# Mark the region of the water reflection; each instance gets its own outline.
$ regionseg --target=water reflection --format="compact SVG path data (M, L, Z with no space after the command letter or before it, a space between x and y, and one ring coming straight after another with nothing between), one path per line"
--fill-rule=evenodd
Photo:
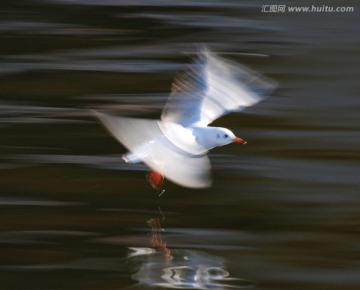
M203 251L191 249L169 249L165 243L163 234L165 231L161 226L159 218L152 218L147 222L151 228L151 237L150 242L153 248L135 247L131 247L128 256L133 273L131 276L134 280L147 285L161 287L181 289L231 289L247 287L251 285L250 281L238 278L232 277L226 269L226 262L224 258L207 253Z

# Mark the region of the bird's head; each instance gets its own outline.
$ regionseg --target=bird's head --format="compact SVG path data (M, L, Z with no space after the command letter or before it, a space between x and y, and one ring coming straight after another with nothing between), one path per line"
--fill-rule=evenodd
M216 128L216 130L214 130L214 138L217 145L217 146L221 146L226 145L233 142L236 143L240 144L245 145L247 142L241 138L237 137L236 137L234 133L228 129L224 128Z

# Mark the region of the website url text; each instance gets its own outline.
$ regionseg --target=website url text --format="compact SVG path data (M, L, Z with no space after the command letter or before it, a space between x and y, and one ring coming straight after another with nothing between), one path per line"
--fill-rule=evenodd
M298 6L276 5L262 5L261 12L266 13L320 13L345 13L354 12L354 7L349 6L345 7L337 7L324 5L320 6L311 5L313 6Z

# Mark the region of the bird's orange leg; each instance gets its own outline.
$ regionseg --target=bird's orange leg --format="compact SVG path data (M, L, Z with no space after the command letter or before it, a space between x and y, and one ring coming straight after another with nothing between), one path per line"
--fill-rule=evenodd
M164 176L160 173L156 171L152 170L151 170L146 174L147 179L152 187L157 191L160 192L160 195L165 191L163 187L164 180Z

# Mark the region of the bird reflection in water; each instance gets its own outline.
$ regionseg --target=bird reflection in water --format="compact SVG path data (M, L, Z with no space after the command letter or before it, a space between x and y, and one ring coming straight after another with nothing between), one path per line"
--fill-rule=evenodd
M150 241L152 248L131 247L128 257L130 263L133 267L134 272L131 277L142 284L161 287L181 289L226 289L245 288L253 285L250 281L238 278L230 277L229 272L225 270L224 264L225 260L223 258L206 253L202 251L183 249L169 249L164 240L163 234L164 230L161 226L160 218L152 218L147 222L151 228L151 237Z
M152 230L151 232L152 236L151 241L152 246L158 251L162 252L164 255L165 259L168 263L171 259L170 250L166 247L166 243L163 241L162 236L162 230L160 222L161 221L157 218L151 218L148 222L148 223Z

